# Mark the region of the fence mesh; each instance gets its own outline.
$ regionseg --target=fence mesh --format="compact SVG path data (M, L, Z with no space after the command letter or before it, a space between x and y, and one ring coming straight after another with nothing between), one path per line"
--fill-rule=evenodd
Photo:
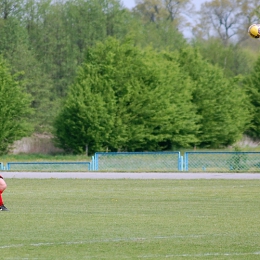
M13 171L81 171L83 172L90 171L90 162L11 162L7 163L7 169Z
M180 152L139 152L141 153L135 152L115 153L109 152L111 153L95 153L95 170L102 171L178 171L180 166Z
M189 171L205 171L209 172L228 171L246 171L244 172L250 171L252 172L260 170L260 152L186 152L184 156L184 170Z
M202 171L209 172L260 172L260 152L185 152L183 157L180 156L180 152L135 152L113 153L109 153L96 153L91 162L9 162L6 166L2 163L0 163L0 170L23 171L64 171L69 172L78 171L82 172L91 171L126 171L161 172L159 171L166 172L183 171L196 172Z

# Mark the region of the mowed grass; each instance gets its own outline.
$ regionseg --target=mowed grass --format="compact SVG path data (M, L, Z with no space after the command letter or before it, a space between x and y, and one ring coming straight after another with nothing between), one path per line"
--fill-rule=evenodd
M0 259L98 259L218 259L260 259L260 181L256 180L133 180L123 179L119 180L55 179L6 179L8 187L4 194L5 203L10 212L0 212L1 224Z

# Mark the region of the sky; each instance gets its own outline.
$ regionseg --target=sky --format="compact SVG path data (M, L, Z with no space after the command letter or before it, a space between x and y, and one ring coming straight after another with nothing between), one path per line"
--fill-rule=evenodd
M126 7L130 9L134 7L135 5L135 0L121 0ZM197 10L199 10L201 3L206 2L205 0L191 0L191 2L195 4Z

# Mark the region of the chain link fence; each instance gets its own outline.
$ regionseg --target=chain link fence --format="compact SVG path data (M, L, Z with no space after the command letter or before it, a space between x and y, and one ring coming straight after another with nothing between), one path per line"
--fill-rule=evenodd
M180 171L180 152L131 152L133 153L127 152L110 152L108 153L96 153L94 157L94 170L99 171L154 171L152 172L161 171Z
M7 170L16 171L55 171L60 172L65 171L69 172L78 171L86 172L91 170L91 163L89 162L8 162L6 168Z
M0 170L21 171L64 171L68 172L79 171L84 172L91 171L132 172L175 172L180 171L195 172L199 172L203 171L208 172L260 172L260 152L185 152L183 156L178 152L110 152L106 153L96 153L92 158L92 162L10 162L5 165L0 162Z
M195 172L201 171L214 172L240 171L249 172L255 172L260 171L260 152L186 152L184 155L184 171Z

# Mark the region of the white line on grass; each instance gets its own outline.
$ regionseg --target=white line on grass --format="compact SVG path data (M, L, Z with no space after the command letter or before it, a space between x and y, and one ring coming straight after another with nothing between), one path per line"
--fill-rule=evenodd
M175 238L173 239L180 238L193 238L204 237L208 235L197 235L193 234L195 235L182 235L162 236L156 236L152 238L145 238L141 237L137 238L115 238L107 239L95 240L75 241L54 242L46 242L36 243L24 244L20 244L4 245L0 246L0 249L11 248L16 248L28 246L32 246L36 247L43 246L65 245L69 245L86 244L99 243L118 242L122 242L120 241L127 242L132 242L148 240L155 239L168 239Z
M183 257L192 257L190 258L197 257L201 257L218 256L236 256L253 255L260 255L260 251L256 252L252 252L242 253L243 252L237 253L236 252L230 253L210 253L192 254L180 254L162 255L139 255L138 258L158 258L158 257L162 258L166 258Z
M209 236L205 234L197 234L199 235L193 234L195 235L184 235L162 236L156 236L152 238L145 238L141 237L135 238L120 238L108 239L94 240L76 241L72 241L56 242L58 243L52 242L31 243L29 244L20 244L4 245L0 246L0 249L16 248L30 246L37 247L44 246L67 245L91 244L96 243L123 242L135 242L148 240L155 239L187 238L195 238ZM221 256L233 256L256 255L260 255L260 251L255 251L257 252L253 252L241 253L243 252L218 253L210 252L198 254L178 254L156 255L153 254L149 255L139 255L138 258L153 258L158 257L163 258L186 257L198 257ZM219 234L219 235L223 236L223 234Z
M53 242L42 242L38 243L22 244L18 244L4 245L0 246L0 249L11 248L16 248L28 246L32 246L36 247L45 246L66 245L88 244L99 243L120 242L130 242L147 241L155 239L170 239L191 238L195 238L211 236L225 236L225 234L192 234L190 235L181 235L161 236L156 236L148 238L141 237L125 238L116 238L100 239L76 241ZM256 236L259 236L258 232Z

